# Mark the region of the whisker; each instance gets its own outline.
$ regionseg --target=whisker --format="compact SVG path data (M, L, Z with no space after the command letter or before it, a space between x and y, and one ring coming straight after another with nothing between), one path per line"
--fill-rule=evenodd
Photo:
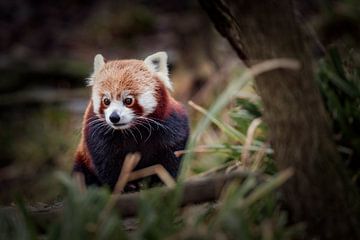
M113 128L108 125L107 126L107 130L104 135L106 135L111 132L111 136L113 132L111 131L115 129Z
M97 123L106 122L102 119L94 119L90 121L88 121L85 123L89 126L95 125Z
M87 122L89 122L95 120L104 120L96 116L94 116L89 118L88 117Z
M129 127L129 131L130 133L133 137L136 143L138 144L138 141L137 141L135 136L132 132L130 128Z
M161 127L166 130L168 131L174 135L175 133L172 129L167 126L164 126L166 125L160 123L153 119L145 117L139 117L139 119L141 119L152 122L152 123L156 124L156 125L158 128L158 130L160 126Z
M91 136L92 139L95 135L96 134L97 134L102 131L103 132L104 132L104 128L107 129L105 128L109 126L104 122L102 122L95 125L91 127L94 128L94 126L96 126L96 128L93 132Z
M143 137L140 130L136 127L138 126L134 126L134 127L136 130L140 135L141 141L143 138Z
M121 129L124 130L124 133L126 137L128 137L127 130L128 129Z
M104 121L104 119L101 119L97 118L95 119L91 119L87 120L87 123L100 121Z
M140 125L147 129L148 133L148 135L146 139L145 140L146 143L147 141L150 137L152 132L152 127L148 122L144 122L148 125L146 125L142 122L140 120L136 119L135 122L135 123Z
M98 124L102 124L104 122L100 121L98 122L92 122L88 124L87 125L87 126L92 127L98 125Z

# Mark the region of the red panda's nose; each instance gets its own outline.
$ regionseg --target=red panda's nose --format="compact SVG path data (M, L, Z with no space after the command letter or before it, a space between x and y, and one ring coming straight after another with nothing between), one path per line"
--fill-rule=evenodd
M120 116L115 112L111 113L111 114L109 118L112 123L118 123L120 120Z

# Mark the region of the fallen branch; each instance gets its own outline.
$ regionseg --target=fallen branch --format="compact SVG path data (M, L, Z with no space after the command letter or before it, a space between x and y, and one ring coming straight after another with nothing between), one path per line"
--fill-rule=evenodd
M213 175L209 177L200 178L185 182L182 195L181 206L182 207L194 204L197 204L214 201L218 200L223 189L227 184L235 180L242 181L248 177L252 176L256 177L259 183L265 180L263 176L247 172L235 171L227 174L223 174ZM138 212L138 207L140 199L140 192L135 193L121 194L114 194L116 201L115 207L116 206L121 216L125 218L130 217L136 216ZM59 212L57 208L55 212L49 211L47 214L43 212L39 215L36 211L31 213L34 217L42 215L41 217L48 215L58 214ZM164 195L173 190L173 188L167 187L161 187L160 194L164 194ZM149 190L143 190L146 191L152 191L151 189Z
M236 171L225 174L212 175L211 177L205 177L192 180L184 183L182 198L180 202L181 207L215 201L218 200L225 186L234 180L241 181L245 180L247 177L252 176L256 177L258 183L264 182L265 178L264 176L248 172L237 171ZM38 227L42 228L60 217L61 217L64 207L62 202L52 205L47 205L32 207L28 208L30 214L33 218L34 222ZM123 218L127 218L135 216L138 214L138 210L140 199L140 192L135 193L121 194L113 194L111 198L116 202L113 204ZM159 194L167 194L174 189L171 187L161 187ZM7 207L6 210L13 212L16 217L19 214L18 209L14 207ZM143 191L153 191L152 189Z
M218 200L223 189L227 184L235 180L242 181L250 176L256 176L259 182L265 179L259 175L252 173L235 171L228 174L214 175L210 177L202 178L186 182L184 185L181 203L181 207L188 206L188 205L197 204L214 201ZM121 195L117 200L117 207L122 217L131 217L137 215L138 211L138 206L140 198L140 194L138 191L137 193L133 193ZM174 189L165 187L161 189L160 194L165 194Z

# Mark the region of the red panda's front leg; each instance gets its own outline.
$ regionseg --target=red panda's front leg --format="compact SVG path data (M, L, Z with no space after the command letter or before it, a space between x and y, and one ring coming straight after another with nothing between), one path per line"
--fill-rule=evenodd
M87 153L83 151L79 150L78 150L75 157L75 161L72 172L74 176L77 172L78 173L82 174L84 177L85 183L87 186L92 185L100 186L102 184L101 183L98 178L95 174L93 168L92 170L90 159Z

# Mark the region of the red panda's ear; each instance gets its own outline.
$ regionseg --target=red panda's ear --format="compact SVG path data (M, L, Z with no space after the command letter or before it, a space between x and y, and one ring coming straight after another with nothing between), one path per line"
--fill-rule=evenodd
M92 74L88 79L87 84L88 86L92 86L94 84L95 78L96 73L100 71L103 66L105 65L105 61L104 57L100 54L97 54L94 58L94 69Z
M168 56L167 56L166 52L158 52L156 53L151 55L146 58L145 58L144 62L147 67L153 72L157 74L164 84L169 90L173 90L172 88L172 84L168 76L168 71L167 60Z
M94 58L94 72L98 72L105 64L105 60L103 56L101 54L97 54Z

